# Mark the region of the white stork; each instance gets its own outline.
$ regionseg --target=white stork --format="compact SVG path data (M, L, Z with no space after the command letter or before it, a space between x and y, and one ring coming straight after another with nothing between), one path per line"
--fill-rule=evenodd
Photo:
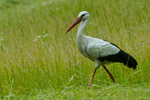
M88 58L95 62L95 69L93 73L92 78L88 85L88 87L89 89L91 85L95 75L97 69L102 65L104 69L105 69L109 76L115 84L115 81L112 75L105 66L105 64L114 63L114 62L118 62L122 63L130 68L136 69L137 63L135 59L130 55L119 48L119 47L112 43L105 41L104 40L95 38L88 36L83 35L84 29L87 24L90 17L89 13L87 11L83 11L81 12L80 12L77 19L76 20L70 27L66 32L66 33L68 32L75 26L79 23L81 22L81 23L78 29L76 38L77 42L77 45L80 52L83 56Z

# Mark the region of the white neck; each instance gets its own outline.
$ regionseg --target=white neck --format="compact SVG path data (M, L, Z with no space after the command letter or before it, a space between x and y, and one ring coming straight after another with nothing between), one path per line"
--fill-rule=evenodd
M84 29L87 24L87 23L89 19L84 20L86 21L81 21L80 25L77 32L77 38L76 36L77 40L83 36Z

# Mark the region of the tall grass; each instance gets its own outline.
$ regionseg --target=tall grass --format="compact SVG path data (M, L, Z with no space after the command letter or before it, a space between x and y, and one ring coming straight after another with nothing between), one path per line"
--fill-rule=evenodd
M67 34L65 34L66 29L71 25L78 15L79 11L85 10L89 12L91 16L87 28L86 26L85 34L112 42L116 44L121 48L135 57L138 62L138 65L136 70L129 69L122 64L112 64L107 66L114 76L117 83L126 86L144 86L145 83L149 85L150 69L149 65L150 63L150 17L150 1L146 0L98 0L94 1L88 0L54 0L32 0L20 1L14 0L17 4L12 4L7 1L0 2L0 93L2 96L11 94L15 94L17 95L27 93L32 90L51 89L62 89L71 87L75 88L80 87L86 88L89 81L94 68L94 63L87 59L82 56L79 52L76 45L76 35L77 27ZM93 87L98 88L101 86L105 87L112 84L111 80L109 78L104 70L101 67L96 74Z

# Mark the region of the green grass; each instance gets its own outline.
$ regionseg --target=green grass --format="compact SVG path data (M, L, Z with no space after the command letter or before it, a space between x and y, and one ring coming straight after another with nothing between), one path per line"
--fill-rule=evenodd
M112 99L116 100L131 100L135 99L137 100L150 99L150 73L150 21L150 1L146 0L94 0L96 1L88 0L24 0L2 0L0 3L0 98L8 100L12 99L35 100L46 100L53 99L60 100L64 99L73 100L83 99L88 100ZM134 56L138 62L137 70L130 69L122 64L113 64L107 65L108 68L112 73L117 83L116 85L112 83L104 69L100 67L97 72L91 89L87 89L87 85L94 69L94 63L88 59L84 58L79 52L76 45L76 35L77 27L72 30L67 34L64 33L77 17L78 13L83 10L90 12L91 18L85 30L85 34L88 35L110 41L114 43L127 52Z
M32 100L106 100L104 99L109 100L135 100L133 99L140 100L146 100L150 99L149 95L150 95L149 89L146 88L150 88L149 86L145 85L144 87L142 86L122 86L118 84L114 85L108 86L98 86L98 88L89 89L89 90L85 88L81 87L75 88L68 88L61 90L52 89L44 90L33 90L32 92L17 96L15 95L11 95L5 96L5 99L12 98L10 99L15 99Z

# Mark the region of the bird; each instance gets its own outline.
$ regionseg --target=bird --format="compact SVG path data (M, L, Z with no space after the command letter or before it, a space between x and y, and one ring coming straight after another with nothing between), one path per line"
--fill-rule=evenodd
M76 36L77 46L80 52L84 57L88 58L94 62L95 62L95 68L91 79L89 83L88 82L88 87L89 89L92 84L95 74L97 70L100 66L104 66L103 67L106 71L113 82L115 83L114 77L113 76L106 67L106 64L115 63L122 63L126 66L130 68L136 69L136 68L138 64L134 57L127 53L121 49L116 45L110 42L100 39L84 35L84 31L85 27L89 21L90 15L87 11L81 11L78 16L76 20L74 22L68 29L66 32L67 33L74 27L78 24L80 23L79 27L78 28L77 34Z

